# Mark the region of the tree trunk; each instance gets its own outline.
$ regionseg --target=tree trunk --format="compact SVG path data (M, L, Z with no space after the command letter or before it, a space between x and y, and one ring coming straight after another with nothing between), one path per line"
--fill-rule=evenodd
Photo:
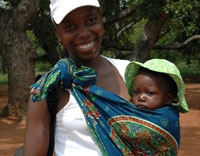
M9 115L14 115L19 117L23 117L25 110L26 112L28 97L29 99L29 87L34 81L35 74L34 69L34 64L33 53L28 41L27 42L26 34L24 33L14 32L15 36L13 36L13 40L14 44L10 45L7 46L3 55L8 69L8 85L9 91L8 95L9 99L8 107L4 112L4 114Z
M144 30L142 34L139 38L135 46L134 51L134 52L130 58L130 60L136 60L141 62L145 62L146 60L150 59L150 57L151 51L155 44L158 38L163 26L167 20L168 19L168 15L166 14L161 14L158 18L154 19L150 19L146 24Z
M34 49L32 49L27 37L25 28L28 22L35 14L38 10L39 6L39 0L22 0L18 7L9 10L7 9L0 8L0 45L1 53L6 64L8 71L8 84L9 96L8 94L9 101L7 106L4 110L3 115L13 115L19 117L19 120L23 116L26 110L29 96L29 87L34 81L35 72L34 67L34 60L36 53Z

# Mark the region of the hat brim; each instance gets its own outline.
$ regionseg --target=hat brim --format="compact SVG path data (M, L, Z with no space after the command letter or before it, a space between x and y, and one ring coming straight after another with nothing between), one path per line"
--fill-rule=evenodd
M60 24L67 14L68 14L72 11L80 7L89 6L95 7L99 8L100 6L99 2L97 1L99 0L74 0L70 1L66 0L61 0L54 3L50 4L51 17L56 24Z
M140 67L142 67L155 72L164 73L169 75L175 82L177 86L178 91L177 93L179 100L179 110L181 113L185 113L189 111L189 109L186 102L185 97L185 89L183 80L181 76L180 77L180 73L178 74L173 71L173 70L171 71L167 70L169 71L160 70L160 68L154 68L151 66L149 66L148 62L143 64L143 63L138 62L134 61L127 66L125 74L125 79L128 89L129 94L130 94L132 97L133 93L134 80L137 74Z

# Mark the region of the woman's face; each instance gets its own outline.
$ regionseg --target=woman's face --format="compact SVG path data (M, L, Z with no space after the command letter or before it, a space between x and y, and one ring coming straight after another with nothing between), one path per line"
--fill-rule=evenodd
M68 14L60 24L56 26L56 33L59 40L68 51L69 53L70 58L74 59L76 61L89 61L96 57L98 54L99 56L100 48L104 34L104 30L103 25L102 18L98 9L94 7L87 6L85 7L81 7L74 10Z

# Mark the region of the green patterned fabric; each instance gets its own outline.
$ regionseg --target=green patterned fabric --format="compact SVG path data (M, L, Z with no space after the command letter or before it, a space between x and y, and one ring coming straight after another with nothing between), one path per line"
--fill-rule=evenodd
M153 71L167 74L172 77L176 84L178 89L178 93L177 93L179 100L179 104L178 102L179 107L179 111L182 113L188 112L189 110L185 98L185 92L184 83L182 78L180 72L176 66L176 65L169 61L164 59L153 59L149 60L144 63L134 61L129 64L126 69L125 78L128 89L130 95L133 95L133 90L134 80L140 67L142 67Z
M97 78L97 74L94 69L82 66L78 68L73 60L68 58L60 60L51 70L41 77L35 84L31 85L31 99L34 101L41 101L45 99L51 89L55 87L66 89L70 89L82 111L91 134L99 147L103 156L154 156L158 155L167 156L177 156L180 142L180 134L179 113L175 106L171 105L154 110L146 110L138 108L130 102L123 99L119 96L101 88L95 85Z

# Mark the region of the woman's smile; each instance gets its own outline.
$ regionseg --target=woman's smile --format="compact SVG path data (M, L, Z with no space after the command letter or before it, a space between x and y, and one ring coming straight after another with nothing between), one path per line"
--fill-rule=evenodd
M86 42L76 45L75 48L80 51L87 51L92 49L93 48L94 48L96 41L93 40L93 41Z

